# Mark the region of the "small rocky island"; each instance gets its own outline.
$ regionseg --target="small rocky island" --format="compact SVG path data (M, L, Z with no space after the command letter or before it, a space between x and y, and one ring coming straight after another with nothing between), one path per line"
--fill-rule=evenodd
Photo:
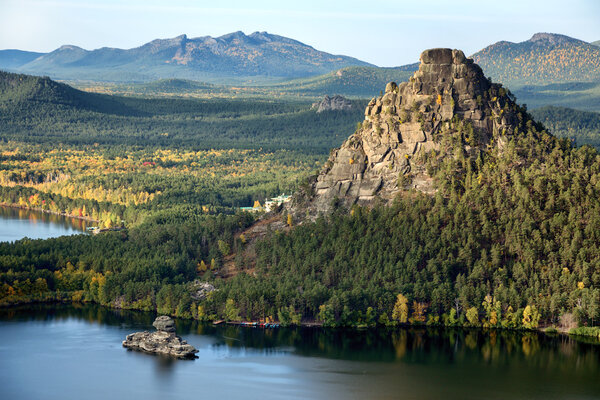
M196 358L195 354L199 351L176 335L175 325L173 319L167 316L160 316L155 319L153 326L158 330L152 333L147 331L133 333L127 336L123 342L123 346L128 349L146 352L155 354L166 355L178 358Z

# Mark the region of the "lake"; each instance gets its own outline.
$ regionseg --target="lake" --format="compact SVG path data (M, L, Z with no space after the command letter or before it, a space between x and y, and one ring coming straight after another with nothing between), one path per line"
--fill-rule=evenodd
M84 232L87 226L90 226L90 222L74 218L28 210L0 206L0 242L5 241L14 241L27 237L33 239L44 239L66 235L78 234Z
M0 399L190 399L205 398L228 399L497 399L600 399L600 345L581 343L564 336L550 336L536 333L484 332L479 330L415 329L352 331L313 329L263 329L205 325L190 321L176 321L178 334L199 349L197 360L177 360L125 350L121 344L127 334L142 330L152 330L153 314L112 310L92 305L72 306L61 305L0 310Z

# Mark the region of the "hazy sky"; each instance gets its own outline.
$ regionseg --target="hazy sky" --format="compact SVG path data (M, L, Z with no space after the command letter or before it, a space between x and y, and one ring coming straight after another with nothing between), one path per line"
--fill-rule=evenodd
M373 0L317 1L309 0L287 1L254 0L202 1L180 0L161 1L155 0L0 0L0 49L14 48L33 51L50 51L64 44L72 44L91 49L105 46L124 48L136 47L156 38L174 37L184 33L191 37L210 35L215 36L240 30L248 34L255 31L265 31L297 39L318 49L332 53L349 55L382 66L395 66L417 61L420 53L424 48L439 47L461 48L469 55L498 40L524 41L537 32L551 32L564 34L587 41L600 40L600 0L437 0L433 1Z

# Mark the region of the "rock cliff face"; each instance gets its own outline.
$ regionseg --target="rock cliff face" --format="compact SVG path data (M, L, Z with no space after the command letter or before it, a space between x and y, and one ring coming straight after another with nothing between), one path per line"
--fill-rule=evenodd
M465 57L462 51L447 49L432 49L422 52L419 69L409 80L398 85L390 81L382 97L372 98L365 111L365 118L360 128L344 142L340 148L333 151L313 185L308 207L313 211L326 212L336 197L346 205L359 204L369 204L379 199L386 203L402 190L413 188L428 193L436 192L433 180L426 170L424 160L427 154L435 151L436 156L444 156L440 145L442 137L461 121L468 124L474 139L464 143L466 153L484 148L497 133L512 129L516 124L516 114L510 106L514 101L500 85L492 84L483 74L481 68Z
M170 356L178 358L194 358L198 350L176 335L174 322L169 316L160 316L154 321L153 326L158 330L151 333L147 331L134 333L127 336L125 341L123 341L123 346L129 349L150 353Z

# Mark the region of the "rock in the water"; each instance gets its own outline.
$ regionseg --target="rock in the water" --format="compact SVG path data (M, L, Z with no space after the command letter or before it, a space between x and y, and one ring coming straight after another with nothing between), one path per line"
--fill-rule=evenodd
M320 113L324 111L337 110L350 110L353 108L352 103L349 99L339 95L335 95L332 97L325 95L322 101L313 104L312 107L317 109L317 113Z
M321 212L327 212L334 203L349 206L356 203L364 205L372 204L376 201L389 202L400 192L407 189L414 189L427 193L434 193L436 189L426 167L426 157L445 157L442 137L453 132L457 125L469 126L473 133L464 146L466 154L475 153L484 149L495 135L504 132L513 132L518 123L517 110L513 98L500 85L491 83L484 75L480 67L465 57L463 51L448 49L430 49L421 53L421 64L409 81L398 84L392 82L388 83L382 96L371 99L365 111L365 118L360 128L345 141L339 149L335 149L309 190L294 199L288 211L300 215L317 215Z
M195 358L198 350L175 334L175 329L173 320L167 316L160 316L155 320L153 324L158 330L157 332L138 332L128 335L122 345L129 349L150 353L166 355L178 358Z
M176 332L175 325L173 319L168 316L158 316L153 323L153 325L158 331L162 331L170 333L174 333Z

